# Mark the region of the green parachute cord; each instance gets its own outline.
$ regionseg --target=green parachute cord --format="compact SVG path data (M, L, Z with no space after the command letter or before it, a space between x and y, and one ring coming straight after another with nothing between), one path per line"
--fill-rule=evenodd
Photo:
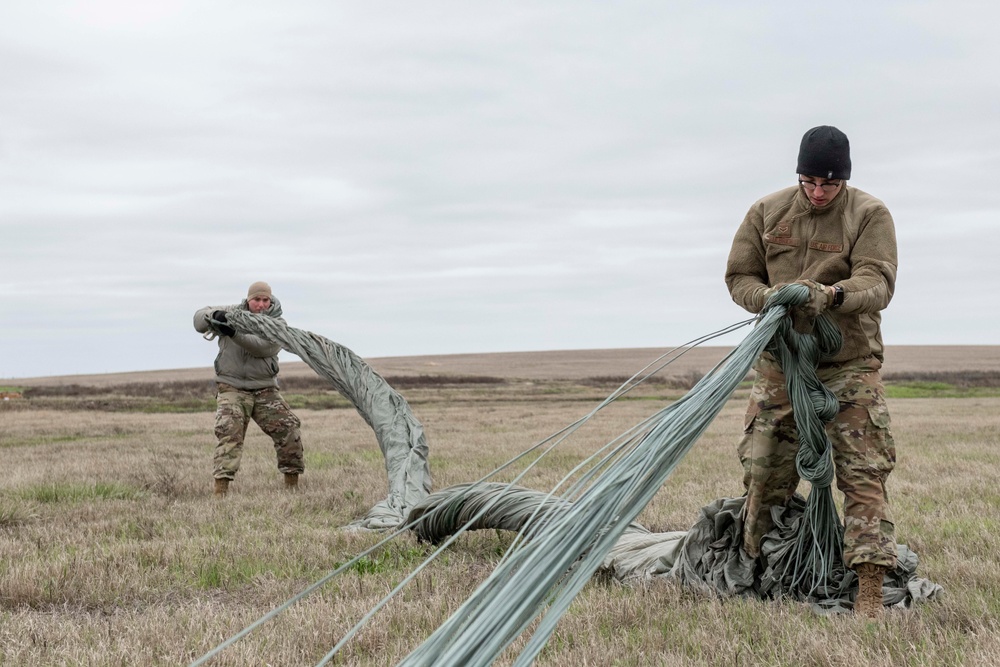
M656 494L670 473L717 415L779 328L785 333L790 325L789 308L805 302L809 295L807 286L787 285L772 297L751 334L686 395L660 412L652 427L619 459L612 461L561 517L546 516L542 530L532 531L531 540L519 542L465 603L421 645L399 663L403 667L451 665L487 667L541 614L541 619L513 665L529 665L546 644L561 617L622 534ZM804 393L807 403L798 405L799 410L814 411L808 392ZM787 336L799 348L809 345L793 336ZM798 375L801 363L788 371Z
M819 364L834 357L842 347L842 334L831 318L825 313L814 320L812 333L801 333L795 330L792 316L784 317L766 349L778 360L785 377L786 390L792 407L799 443L795 461L798 475L811 485L797 539L781 576L789 590L798 590L803 597L809 597L813 592L834 585L836 572L843 567L843 531L832 493L835 470L832 454L832 445L825 427L839 413L839 401L832 391L822 383L817 374ZM774 295L780 303L783 289Z

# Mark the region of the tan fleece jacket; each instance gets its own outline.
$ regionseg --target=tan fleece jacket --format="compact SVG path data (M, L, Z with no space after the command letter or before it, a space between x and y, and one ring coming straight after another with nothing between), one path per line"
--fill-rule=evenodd
M828 205L821 209L814 207L799 186L790 187L762 198L751 207L735 236L728 260L725 279L733 301L753 314L763 309L764 291L769 287L809 278L825 285L840 285L845 293L843 306L829 311L843 333L845 344L833 362L841 362L873 355L882 361L884 350L881 333L881 311L887 306L894 292L897 267L897 254L894 224L890 213L880 200L858 189L846 185Z

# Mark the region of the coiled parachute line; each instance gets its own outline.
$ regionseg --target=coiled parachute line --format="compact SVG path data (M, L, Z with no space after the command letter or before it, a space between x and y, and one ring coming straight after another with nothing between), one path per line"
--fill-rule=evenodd
M791 403L799 441L795 462L799 477L812 485L804 510L804 516L783 570L772 575L782 581L780 588L807 597L817 590L831 591L837 588L836 581L842 580L843 562L843 531L833 496L832 489L835 473L831 442L824 425L833 420L839 412L839 401L833 393L816 375L820 362L834 357L842 347L842 333L828 316L820 316L813 324L813 331L806 335L795 330L792 316L781 321L766 348L778 361L784 373L787 394ZM766 307L795 298L786 287L774 294Z

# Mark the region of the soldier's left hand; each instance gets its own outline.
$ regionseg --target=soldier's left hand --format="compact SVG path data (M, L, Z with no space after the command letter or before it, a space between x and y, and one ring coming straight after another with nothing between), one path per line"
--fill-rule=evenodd
M812 280L804 279L795 282L809 288L809 297L807 301L797 306L796 309L803 315L809 318L815 318L828 309L832 302L833 296L831 290L822 284Z

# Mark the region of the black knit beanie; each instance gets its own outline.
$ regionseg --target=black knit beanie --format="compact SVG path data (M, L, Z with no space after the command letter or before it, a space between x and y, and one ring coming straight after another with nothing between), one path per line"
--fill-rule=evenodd
M845 134L834 126L818 126L807 131L801 141L798 158L797 173L804 176L811 176L823 178L849 180L851 173L851 165L849 141Z

